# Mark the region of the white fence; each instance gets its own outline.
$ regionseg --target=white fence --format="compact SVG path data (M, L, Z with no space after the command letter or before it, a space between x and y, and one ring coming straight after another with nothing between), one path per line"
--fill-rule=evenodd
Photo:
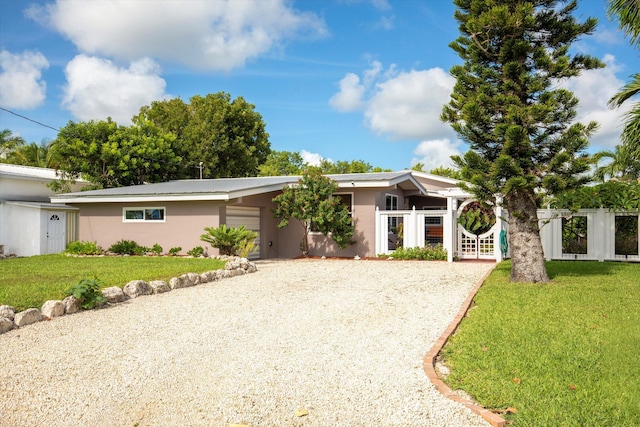
M640 215L638 211L622 212L614 212L604 209L588 209L577 211L544 209L537 212L540 222L540 235L546 260L640 261ZM455 203L450 203L447 210L430 210L376 211L375 223L376 231L376 254L389 254L399 246L407 248L414 247L421 247L434 243L442 243L447 252L449 261L456 259L493 259L500 262L503 258L500 237L501 230L509 231L505 219L508 213L497 206L496 211L496 223L491 230L479 236L473 235L457 224L457 218L466 202L458 208Z
M540 233L546 260L587 260L610 261L640 261L640 245L638 237L640 233L640 216L637 211L621 212L615 212L602 209L586 209L573 212L566 210L555 210L547 209L538 211L541 229Z

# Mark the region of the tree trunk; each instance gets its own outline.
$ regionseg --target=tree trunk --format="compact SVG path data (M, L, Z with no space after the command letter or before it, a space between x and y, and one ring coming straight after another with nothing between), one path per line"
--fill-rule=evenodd
M509 243L511 251L512 266L510 278L511 282L527 282L531 283L548 282L549 278L547 274L543 250L539 232L539 226L537 214L537 207L534 195L527 192L515 192L505 197L505 205L508 210L509 216L508 222L509 226Z
M305 232L302 238L301 245L302 255L306 258L309 254L308 234L308 233L309 232Z

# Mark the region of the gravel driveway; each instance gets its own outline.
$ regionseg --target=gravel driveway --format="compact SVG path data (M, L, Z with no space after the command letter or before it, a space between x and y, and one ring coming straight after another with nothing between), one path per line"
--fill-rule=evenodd
M282 426L489 426L478 416L441 395L429 381L422 368L423 357L456 314L472 287L493 265L478 263L407 262L335 260L258 261L259 272L162 294L139 298L107 309L84 312L21 328L0 336L0 426L227 426L240 423L253 427ZM297 411L309 412L303 416L296 416Z

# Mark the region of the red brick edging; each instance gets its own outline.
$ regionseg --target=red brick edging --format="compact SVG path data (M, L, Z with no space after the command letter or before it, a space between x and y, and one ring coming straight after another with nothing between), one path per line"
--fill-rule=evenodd
M439 378L435 368L437 356L451 335L455 332L468 310L477 292L485 280L493 270L493 268L476 284L463 304L459 312L452 322L435 343L425 356L423 362L423 368L427 376L437 389L445 396L452 400L462 404L475 413L479 415L494 427L504 427L506 422L503 418L468 399L461 397Z

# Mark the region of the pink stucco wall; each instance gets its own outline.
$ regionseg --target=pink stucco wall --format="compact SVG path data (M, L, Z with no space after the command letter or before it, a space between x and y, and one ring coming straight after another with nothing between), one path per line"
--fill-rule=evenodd
M218 202L157 202L152 203L95 203L78 205L80 209L79 222L79 240L86 241L95 241L106 250L114 243L122 239L135 241L140 245L151 247L156 243L160 244L167 253L171 247L182 247L182 254L195 247L200 246L207 247L209 254L213 254L211 248L200 240L200 235L204 233L204 227L217 227L219 223L219 208L222 204ZM123 222L123 207L165 207L165 222Z

